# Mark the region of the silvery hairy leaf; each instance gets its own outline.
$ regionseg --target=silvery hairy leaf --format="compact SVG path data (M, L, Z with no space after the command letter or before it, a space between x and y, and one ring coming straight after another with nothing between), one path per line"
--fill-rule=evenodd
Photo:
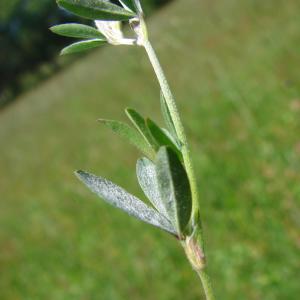
M136 170L138 181L144 193L150 201L155 208L162 214L167 217L168 217L167 213L163 204L161 198L159 191L156 170L154 163L150 160L144 157L145 158L142 158L137 161Z
M147 156L151 158L155 157L155 153L152 148L148 145L144 139L135 129L124 123L117 121L113 120L99 119L98 121L100 122L112 130L120 136L128 141L134 146L138 148L141 151Z
M167 212L169 219L179 234L184 234L190 219L192 208L192 199L189 181L185 170L176 153L169 147L161 147L157 154L156 165L156 169L158 181L158 185L161 198Z
M105 44L106 42L105 40L97 39L92 39L90 40L86 40L74 43L66 47L61 51L61 55L71 54L80 52L94 48L98 47L101 45Z
M81 24L71 23L67 23L69 24L62 24L54 26L51 27L50 30L55 33L59 35L70 37L79 38L83 38L92 39L96 38L97 39L101 39L105 40L106 39L96 28L89 26Z
M136 16L134 12L125 9L119 6L104 0L57 0L58 5L63 8L81 17L94 20L112 20L110 21L117 20L128 20Z
M110 204L143 221L150 224L160 228L172 234L176 234L176 233L171 223L162 215L156 211L134 196L130 194L122 188L116 185L108 180L83 171L77 171L76 174L79 179L93 192L105 201Z

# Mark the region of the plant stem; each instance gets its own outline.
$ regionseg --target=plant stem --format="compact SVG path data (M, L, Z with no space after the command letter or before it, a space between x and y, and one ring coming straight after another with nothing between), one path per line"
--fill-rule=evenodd
M143 44L148 55L150 61L152 65L158 80L164 97L166 101L168 107L175 127L176 132L180 141L182 145L182 151L184 163L188 176L190 182L193 202L193 215L192 219L199 220L199 215L198 192L197 185L190 155L190 152L185 133L183 125L181 121L177 107L173 96L168 83L158 59L154 50L149 40L145 40Z
M176 132L180 141L182 145L182 149L183 159L184 163L191 187L192 198L193 204L192 219L194 223L192 225L199 228L197 241L198 241L200 248L204 254L203 246L203 242L199 209L198 191L196 179L193 167L189 148L184 128L181 120L179 114L174 98L165 75L155 52L148 38L144 39L142 44L144 47L147 53L156 75L171 115L172 120L174 124ZM210 279L203 266L203 269L197 271L202 283L203 288L205 292L206 298L208 300L215 300L210 280Z
M197 273L201 280L202 284L206 297L207 300L215 300L215 299L212 287L210 278L208 274L203 270L202 271L198 271Z

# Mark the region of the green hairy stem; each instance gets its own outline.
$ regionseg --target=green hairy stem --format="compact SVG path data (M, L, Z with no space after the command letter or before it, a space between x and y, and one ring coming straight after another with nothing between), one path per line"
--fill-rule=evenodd
M210 278L206 271L202 270L203 271L198 271L197 273L199 276L201 280L202 284L206 297L207 300L215 300L215 299L212 286L211 283Z
M163 70L155 52L147 37L142 43L145 49L155 73L157 78L163 95L165 99L171 115L172 120L174 124L176 132L182 146L181 150L183 156L183 160L190 183L192 195L192 206L193 204L192 217L193 227L197 228L197 238L193 241L199 244L195 247L190 247L187 243L184 247L191 264L201 279L202 284L207 300L213 300L215 299L210 279L205 269L205 258L204 253L199 206L199 198L196 178L193 166L188 143L183 125L176 104L175 100ZM197 263L193 257L200 257ZM197 255L197 248L201 255Z
M193 202L193 214L192 218L195 218L199 220L199 215L198 192L197 185L190 155L190 152L185 133L174 98L167 81L166 77L164 73L154 50L148 39L143 44L156 75L160 85L163 94L167 103L178 137L182 145L182 151L184 163L189 179L191 187Z

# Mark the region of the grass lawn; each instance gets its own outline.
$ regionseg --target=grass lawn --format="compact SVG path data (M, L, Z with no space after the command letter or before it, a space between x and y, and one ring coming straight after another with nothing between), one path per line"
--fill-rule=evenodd
M199 182L209 267L218 299L227 300L241 299L290 300L299 298L300 240L300 70L299 62L300 44L300 3L296 0L283 1L233 0L214 1L202 0L178 0L157 13L150 21L151 38L165 68L179 105L191 144ZM83 58L0 113L0 300L36 299L73 300L113 299L150 300L201 299L202 292L198 279L183 256L182 250L173 238L110 207L88 191L73 175L73 171L80 168L109 178L143 198L135 178L134 169L139 153L95 121L99 117L126 120L123 109L129 105L159 121L159 90L150 66L141 48L107 47Z

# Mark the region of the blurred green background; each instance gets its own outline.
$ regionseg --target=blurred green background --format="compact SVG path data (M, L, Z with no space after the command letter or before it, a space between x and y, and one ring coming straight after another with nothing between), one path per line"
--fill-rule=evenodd
M140 154L130 146L96 122L98 117L126 120L123 109L129 105L161 122L159 114L159 89L144 52L140 48L107 46L75 60L55 75L24 94L0 112L0 300L37 299L89 299L171 299L204 299L199 281L184 257L183 252L175 239L110 207L88 191L73 175L73 171L80 168L107 177L144 199L134 174L135 163ZM191 144L199 185L209 267L218 299L298 299L300 294L299 276L300 220L300 82L299 69L300 35L299 1L217 0L176 0L154 13L149 20L150 36L161 60L177 99Z

